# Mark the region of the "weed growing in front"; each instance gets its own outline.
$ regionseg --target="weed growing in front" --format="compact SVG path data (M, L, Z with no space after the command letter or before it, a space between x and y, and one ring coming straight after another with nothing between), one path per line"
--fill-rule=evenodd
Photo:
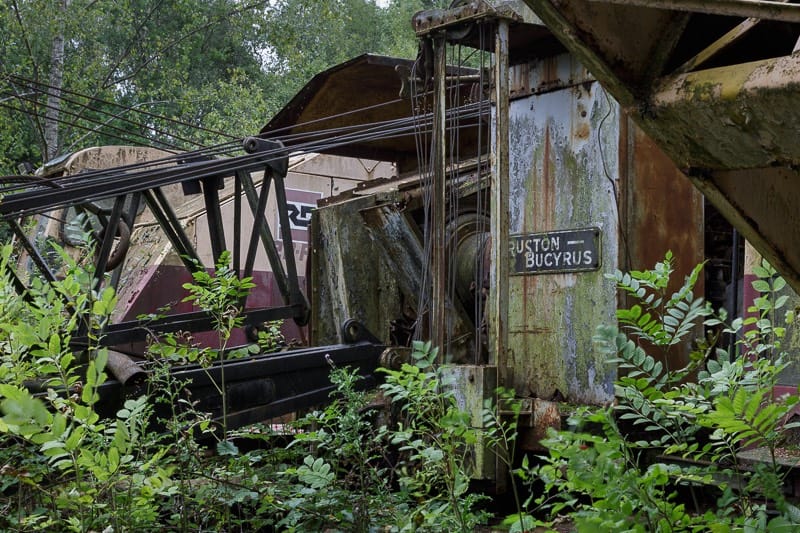
M113 419L100 419L98 388L104 383L107 352L98 337L115 304L113 290L94 291L92 275L64 254L65 278L53 284L35 283L28 299L17 298L9 273L10 251L7 247L0 256L0 333L0 528L5 531L140 531L163 529L178 531L313 531L471 531L487 517L475 507L481 498L469 492L468 447L477 440L477 429L470 427L468 416L457 409L430 344L416 344L411 361L398 370L387 370L382 391L398 418L385 424L375 414L383 411L379 393L361 391L359 373L349 368L332 368L331 381L336 387L329 404L277 432L261 425L230 431L224 423L227 407L223 402L221 429L203 412L170 371L171 364L197 363L206 368L224 357L239 357L277 347L274 324L260 334L258 344L241 350L227 350L232 329L241 326L239 301L252 282L238 279L222 258L214 274L198 273L186 287L190 300L213 315L219 340L217 349L200 349L176 335L154 335L146 393L126 400ZM83 354L76 354L70 341L80 331L90 340ZM226 387L223 375L214 385L223 398Z
M527 484L544 483L545 491L529 503L532 509L569 517L580 531L793 531L800 523L800 509L787 499L782 488L787 469L776 458L785 431L797 425L786 421L799 400L796 395L777 397L772 393L786 364L780 347L785 325L774 322L787 299L777 295L785 283L766 262L755 270L759 279L752 285L761 294L749 311L752 317L728 322L724 313L715 313L692 293L701 267L695 269L676 293L669 295L666 290L673 267L670 253L652 270L612 276L618 287L636 301L631 307L617 311L623 332L606 325L597 329L596 344L623 373L615 385L616 404L602 410L580 410L570 419L571 431L551 432L545 443L549 453L538 466L526 459L516 473ZM712 342L700 342L687 367L669 370L642 346L663 356L700 326L736 337L736 349L732 354ZM752 467L742 463L740 451L754 447L762 449L767 460ZM785 322L794 320L790 312Z

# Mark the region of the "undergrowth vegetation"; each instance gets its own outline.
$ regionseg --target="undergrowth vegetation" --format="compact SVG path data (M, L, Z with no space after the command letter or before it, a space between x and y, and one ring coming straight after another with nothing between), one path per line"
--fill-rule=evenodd
M550 431L543 457L517 457L516 444L521 403L511 391L500 389L484 405L481 428L458 405L452 374L437 364L437 350L428 343L415 343L408 360L396 369L383 369L379 391L363 391L357 370L331 366L330 378L336 389L327 405L287 423L227 428L225 403L220 421L201 410L170 370L173 365L192 363L202 367L278 347L278 329L271 324L253 346L229 350L231 332L242 325L238 303L253 281L235 277L223 255L214 273L199 272L187 286L188 299L213 315L219 343L213 349L194 346L179 335L160 335L150 348L147 392L127 400L114 417L101 418L99 389L105 381L108 353L99 340L115 304L113 291L92 289L92 275L62 252L63 276L56 283L35 282L26 299L17 297L7 270L12 254L6 247L0 257L0 528L4 531L472 531L491 520L492 500L471 489L470 472L475 447L488 446L517 482L509 484L516 511L495 527L520 532L566 520L580 531L792 531L800 521L800 511L783 491L787 470L780 453L798 400L794 395L778 397L772 392L786 363L781 346L786 322L777 319L786 303L784 283L766 263L756 269L759 294L747 318L730 320L693 295L701 267L697 267L674 294L667 291L673 267L671 254L649 271L615 274L613 280L632 304L618 311L618 327L599 326L595 344L620 371L614 406L575 411L566 431ZM701 327L705 333L685 366L670 369L665 362L678 345L692 342ZM224 401L225 375L207 373ZM764 460L755 463L742 460L742 450L758 450ZM85 339L85 349L75 352L74 339ZM729 353L721 339L734 339Z
M182 334L158 335L150 348L147 393L126 400L114 418L100 418L98 388L105 382L108 351L98 340L115 304L113 290L93 291L92 275L62 252L63 278L51 284L35 281L27 299L17 297L9 273L10 249L2 253L0 288L2 320L0 324L0 531L376 531L471 531L489 516L477 506L483 498L468 492L468 443L476 441L477 429L470 427L468 416L457 408L453 388L448 389L431 344L417 343L409 360L399 370L386 370L381 393L361 391L357 370L331 367L330 378L336 389L327 406L283 425L229 429L226 422L225 374L206 373L223 398L221 424L202 411L169 369L175 364L198 364L204 368L223 360L277 347L277 328L270 324L251 348L228 350L232 330L242 325L238 303L253 281L236 277L223 254L214 274L199 271L186 287L187 299L212 314L218 336L215 348L193 346ZM79 336L89 340L84 350L76 352L72 341ZM394 416L380 422L387 402Z
M800 523L800 509L787 496L785 480L791 466L797 465L800 454L781 462L781 448L788 432L799 425L792 421L798 401L797 395L778 396L773 392L787 363L781 345L786 326L794 321L793 311L781 316L788 297L779 294L786 284L766 262L755 268L758 279L752 284L759 296L748 310L748 317L728 321L725 312L715 312L700 298L693 296L701 266L696 267L676 293L666 291L674 269L670 253L652 271L618 272L612 278L633 304L617 312L622 331L608 325L598 328L595 342L621 374L615 385L616 405L598 410L581 409L570 418L570 431L551 432L545 443L549 453L539 465L525 462L516 474L529 483L544 483L544 491L527 502L527 509L569 517L579 531L796 531ZM702 325L707 337L697 343L686 367L667 368L667 354L697 331ZM744 461L743 451L755 452L760 461ZM734 338L732 352L725 348L720 338Z

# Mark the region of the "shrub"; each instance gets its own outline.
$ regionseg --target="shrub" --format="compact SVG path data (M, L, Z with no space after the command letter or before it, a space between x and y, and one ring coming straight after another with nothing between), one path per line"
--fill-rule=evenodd
M570 516L580 530L678 531L789 530L800 523L800 510L787 500L781 488L787 470L777 462L776 452L783 439L783 431L795 426L785 421L798 400L797 396L774 397L773 388L786 365L779 344L786 330L772 321L787 300L776 295L785 283L766 262L756 272L760 278L752 284L761 295L749 310L755 317L728 322L724 312L715 313L692 293L700 268L695 268L675 294L664 294L673 269L671 253L651 271L625 273L617 272L611 279L636 302L617 314L624 333L611 326L598 327L597 346L625 374L616 381L616 405L594 411L580 410L570 420L572 431L551 432L545 443L550 453L535 467L526 461L516 474L529 481L536 478L544 483L546 492L535 500L541 510ZM738 338L734 353L708 342L700 342L686 368L669 369L641 346L641 341L663 356L700 324ZM754 467L743 465L738 452L756 446L764 449L768 460ZM689 379L696 371L697 379Z

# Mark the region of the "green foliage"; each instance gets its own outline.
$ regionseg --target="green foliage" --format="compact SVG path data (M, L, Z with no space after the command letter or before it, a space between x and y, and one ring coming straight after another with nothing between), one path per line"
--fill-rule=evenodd
M630 308L620 308L617 312L617 320L632 337L646 341L663 349L665 360L670 348L685 340L700 320L711 312L702 299L694 297L693 290L702 269L702 264L695 267L678 291L667 297L667 293L670 277L674 271L672 252L667 252L664 262L658 262L652 270L623 273L619 271L607 277L614 280L621 291L636 301Z
M612 408L578 412L570 421L574 431L552 432L544 443L550 452L541 465L533 466L525 460L516 475L529 484L536 478L545 483L545 492L531 503L553 515L568 514L580 530L701 531L713 524L713 531L750 530L788 530L800 524L798 509L787 500L781 488L786 471L776 457L786 429L796 426L785 421L798 402L797 396L774 397L773 390L785 365L780 352L780 340L786 331L773 325L774 315L787 301L776 294L785 284L766 263L755 270L759 278L752 285L760 294L749 311L753 316L727 324L725 313L715 314L691 294L700 270L696 267L678 290L668 298L665 293L673 270L670 254L651 271L614 274L616 285L634 301L632 306L617 313L626 335L609 326L599 326L595 343L622 374L615 384L616 403ZM645 350L659 351L661 356L701 325L736 336L736 350L733 354L702 340L685 368L671 370ZM767 460L752 468L742 464L740 451L756 447ZM716 496L716 505L700 502L699 494ZM686 505L680 491L691 495L691 505Z
M536 471L548 490L564 491L550 503L545 497L538 498L538 503L547 506L555 513L568 511L580 530L615 531L660 531L690 528L698 524L687 512L684 505L678 502L673 487L673 476L686 474L678 466L655 462L641 470L632 452L636 448L622 445L619 429L609 411L601 411L591 414L582 412L574 423L595 423L601 425L601 435L581 431L553 433L544 443L550 452L550 460ZM591 501L584 503L578 495L589 495Z
M269 321L263 324L262 328L259 329L257 333L257 344L258 348L261 353L269 353L278 350L281 346L285 344L285 338L281 330L283 322L282 320L277 320L275 321Z
M779 295L784 283L766 263L759 267L754 288L761 293L746 318L727 323L725 315L713 314L691 293L699 272L696 268L673 295L665 295L672 270L670 255L652 271L614 276L621 289L632 295L633 303L619 315L627 334L610 327L598 327L596 345L622 372L615 385L617 403L602 409L578 411L570 419L571 431L551 432L545 442L549 454L537 464L528 457L514 457L521 403L510 390L500 389L484 406L481 428L473 427L470 415L459 409L446 367L436 365L437 351L430 344L415 343L410 360L397 369L384 369L383 397L390 402L393 420L382 419L382 396L363 391L359 373L349 368L331 368L331 402L277 433L261 425L232 432L214 427L168 370L171 363L195 362L206 366L234 355L226 349L232 328L242 326L238 304L252 282L236 278L223 255L214 273L199 272L187 287L189 299L214 317L221 344L217 350L202 350L182 341L178 335L158 337L146 395L128 399L113 419L101 419L97 412L98 388L104 383L107 354L97 340L115 302L113 292L94 288L92 275L61 252L64 278L52 284L35 283L27 299L15 298L7 269L12 254L7 247L0 252L0 297L10 308L0 307L0 485L3 495L2 530L98 531L106 529L137 531L163 527L180 531L273 528L283 531L472 531L488 518L479 507L482 497L470 490L471 455L476 446L487 447L531 491L524 501L512 484L517 511L503 522L510 531L529 531L547 516L568 515L580 531L790 530L800 524L800 511L783 493L785 470L778 457L784 430L796 426L786 420L799 401L797 396L774 397L773 389L786 365L780 347L787 330L777 316L787 300ZM684 368L668 369L660 357L701 325L736 336L736 349L732 354L703 340ZM740 452L756 446L766 460L755 466L743 465ZM86 353L76 353L69 344L77 331L89 332ZM210 449L199 442L217 438Z
M220 350L224 349L233 329L242 326L241 307L240 301L255 286L251 277L241 278L231 269L231 252L223 251L217 261L215 271L213 275L199 268L192 273L193 283L187 283L182 286L190 294L184 298L182 302L192 302L200 308L210 313L214 322L214 327L220 335Z
M488 517L475 509L481 497L469 492L469 459L470 447L478 443L478 431L471 426L470 415L457 407L451 380L441 367L436 365L438 350L429 343L414 342L411 363L404 363L400 370L385 369L386 379L381 388L384 393L399 409L402 418L392 433L390 441L408 456L400 466L398 480L402 491L407 497L420 502L409 514L410 522L428 530L471 531Z
M373 421L372 395L359 390L361 379L356 371L346 368L333 368L329 377L336 388L324 410L312 412L295 423L298 430L290 447L302 457L302 465L285 469L282 476L288 483L275 486L272 492L272 511L282 516L277 525L293 531L307 531L333 528L351 531L371 531L380 526L387 526L396 523L396 514L402 503L392 491L390 465L384 456L385 436Z
M57 529L86 531L101 524L134 528L144 519L148 524L152 508L142 504L152 492L148 484L154 476L164 478L164 469L154 471L142 452L147 448L143 431L149 412L144 398L128 400L114 421L101 421L94 408L99 399L97 389L104 382L107 351L96 344L95 334L111 313L114 303L113 291L92 289L92 276L76 265L66 254L61 254L66 267L64 278L51 284L34 283L28 299L20 299L17 317L5 316L2 323L3 364L23 362L23 370L5 372L0 387L0 463L24 465L4 474L3 490L17 492L16 504L2 517L3 529ZM82 326L89 332L86 362L80 362L70 345L71 335ZM38 379L42 393L34 396L25 384ZM8 263L3 262L2 279L8 283ZM7 247L2 257L9 258Z
M417 54L416 39L409 19L418 10L449 5L450 0L393 0L384 8L369 0L281 0L266 2L238 2L234 0L180 1L140 0L73 0L66 2L31 0L11 2L0 13L0 58L0 175L17 174L16 164L28 160L37 167L46 156L44 112L51 73L59 67L51 60L54 39L64 37L63 95L57 147L49 147L58 155L92 146L110 144L150 144L188 149L217 144L257 132L315 74L366 52L411 58ZM36 87L11 75L35 81Z
M469 493L469 446L479 441L479 431L471 427L469 416L457 408L453 393L430 345L417 344L412 362L397 370L387 370L384 391L400 421L388 423L380 415L385 405L378 394L363 391L360 374L348 368L331 368L332 400L320 411L313 411L279 433L257 425L234 431L216 428L170 371L171 364L198 363L205 367L233 354L226 347L232 329L241 325L238 303L252 282L236 278L223 255L214 273L199 272L186 287L189 299L214 317L221 345L217 350L198 349L179 335L154 335L146 393L127 400L113 419L99 418L97 389L105 380L106 351L98 345L99 332L114 307L114 292L92 290L93 277L65 255L65 278L53 284L36 284L29 300L14 298L7 270L11 252L5 248L0 256L0 297L5 297L15 312L4 314L0 323L0 488L3 494L0 530L143 531L163 528L180 531L277 529L283 531L470 531L486 517L475 506L481 498ZM506 425L488 404L486 418L497 440L507 446L503 458L512 461L508 445L515 437L516 423ZM70 348L70 338L83 326L91 339L85 359ZM499 396L514 409L511 392L503 391ZM29 386L33 379L40 383L35 394ZM221 393L226 385L215 383Z

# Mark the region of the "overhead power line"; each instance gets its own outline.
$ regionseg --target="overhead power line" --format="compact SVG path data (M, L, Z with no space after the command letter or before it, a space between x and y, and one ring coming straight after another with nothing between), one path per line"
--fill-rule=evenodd
M45 94L51 94L50 91L58 91L82 98L95 103L116 107L126 111L134 111L135 113L176 125L193 129L229 138L235 138L235 136L221 131L208 128L141 109L135 109L131 106L108 100L101 99L87 94L65 88L58 89L49 84L20 76L14 75L8 75L10 79L17 80L20 84L24 84L32 87L43 87L47 90L35 89ZM90 108L89 109L95 110L98 108Z

